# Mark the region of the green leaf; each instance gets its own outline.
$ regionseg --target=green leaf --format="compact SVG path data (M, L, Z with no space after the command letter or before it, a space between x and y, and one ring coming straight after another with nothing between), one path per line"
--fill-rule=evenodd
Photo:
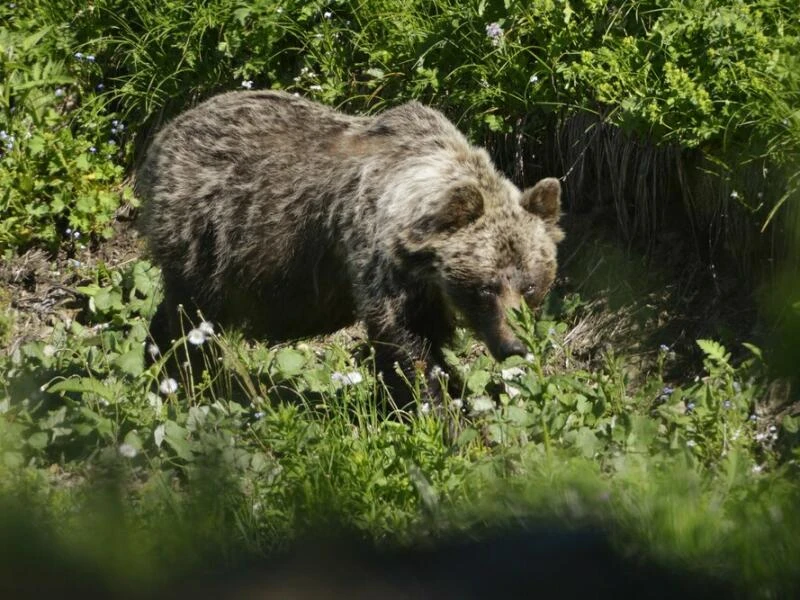
M582 427L578 430L569 432L564 436L566 441L572 444L575 448L579 450L584 457L589 458L593 457L601 445L595 433L590 429L586 427Z
M147 297L151 295L155 282L155 276L152 272L150 264L146 262L140 261L135 264L132 271L134 287L143 295Z
M788 432L793 434L798 432L800 429L800 417L790 416L786 416L782 419L781 424L782 428Z
M724 346L715 340L705 339L698 339L696 342L703 352L709 357L721 363L727 364L730 355L726 353L726 350Z
M470 391L475 394L479 394L483 392L486 386L491 380L491 376L489 372L483 369L479 369L472 372L468 377L466 383L467 386Z
M283 348L277 352L275 360L278 371L285 376L289 377L297 375L301 373L306 362L305 356L300 352L291 348Z
M460 447L468 444L478 438L478 431L473 428L467 428L460 433L456 441L456 445Z
M49 439L48 433L44 432L37 432L30 436L27 441L28 445L32 448L39 450L43 449L47 446Z
M763 360L762 350L758 347L750 343L745 342L741 344L752 353L756 357L761 360Z
M33 157L40 155L44 151L46 143L44 138L40 135L37 134L32 136L28 142L28 147Z
M505 131L506 127L502 117L495 114L490 113L483 116L484 122L488 125L490 130L494 132L501 132Z
M116 402L117 398L117 390L105 385L96 379L89 377L78 377L76 378L71 378L59 381L51 385L47 389L48 392L64 392L93 393L110 402Z
M191 451L191 445L188 439L188 431L173 421L167 421L164 425L164 441L174 450L178 457L189 462L193 459L193 455Z
M140 375L144 369L144 354L141 348L134 348L117 357L114 361L114 364L124 373L134 376Z
M87 154L83 153L77 156L75 161L75 165L77 169L83 171L87 171L91 169Z

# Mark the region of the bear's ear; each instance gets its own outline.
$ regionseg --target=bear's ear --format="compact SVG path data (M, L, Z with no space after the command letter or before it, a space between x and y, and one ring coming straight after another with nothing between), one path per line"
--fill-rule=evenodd
M432 226L436 232L451 232L462 228L476 221L484 212L484 200L482 192L477 185L471 182L462 182L454 185L446 191L446 200L433 219Z
M556 224L560 217L561 195L561 185L558 179L554 178L545 178L536 183L533 187L525 190L522 195L521 204L524 209L540 217L548 224Z

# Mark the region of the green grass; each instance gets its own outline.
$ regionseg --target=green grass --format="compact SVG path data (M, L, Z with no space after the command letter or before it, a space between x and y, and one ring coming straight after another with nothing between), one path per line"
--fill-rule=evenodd
M401 422L378 412L370 362L355 362L343 341L307 342L271 348L219 334L200 336L202 344L178 343L203 353L213 368L198 384L184 378L167 388L161 361L146 369L142 363L147 321L158 295L158 271L141 261L120 270L105 271L93 284L81 286L87 306L80 323L57 324L50 339L25 344L3 362L2 478L5 496L36 506L46 539L55 539L86 567L104 572L111 582L139 580L143 589L199 568L212 552L224 565L286 549L299 538L335 528L355 532L382 545L406 544L516 519L535 519L567 528L601 525L617 543L673 566L726 577L750 595L768 597L791 588L797 554L793 447L797 426L788 418L780 424L763 411L767 379L756 347L744 351L750 358L734 363L726 348L711 340L701 341L704 377L666 384L661 377L666 364L679 358L669 349L654 349L650 371L636 383L629 378L627 358L609 356L599 368L587 368L571 355L564 338L587 306L578 298L563 303L556 294L539 320L523 314L517 326L536 358L530 363L513 358L501 365L476 352L470 336L461 335L448 359L465 374L464 410L450 404L451 415L460 414L455 437L449 430L451 420L420 405Z

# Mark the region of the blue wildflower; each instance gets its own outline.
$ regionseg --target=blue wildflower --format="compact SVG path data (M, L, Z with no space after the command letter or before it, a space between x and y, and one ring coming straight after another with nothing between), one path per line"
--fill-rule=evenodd
M493 43L497 43L503 34L503 30L501 26L496 22L492 22L494 23L487 24L485 29L486 31L486 35L493 40Z

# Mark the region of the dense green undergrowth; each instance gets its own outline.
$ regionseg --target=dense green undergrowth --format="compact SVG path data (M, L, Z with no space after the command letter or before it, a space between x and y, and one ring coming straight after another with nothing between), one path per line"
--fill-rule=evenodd
M112 582L146 587L203 566L211 555L228 564L283 548L300 536L336 523L379 543L405 543L469 529L472 524L541 517L566 528L599 523L638 552L729 579L751 596L780 597L795 586L798 421L770 367L793 360L789 347L764 352L741 331L729 332L724 344L704 334L687 346L641 332L635 357L629 347L593 343L589 358L574 340L586 328L595 297L566 285L552 295L541 316L515 315L517 327L532 356L496 364L463 331L446 358L464 377L464 393L441 408L422 402L399 415L379 414L374 402L378 385L369 359L345 336L272 347L208 328L198 315L186 315L186 337L147 367L147 326L159 295L159 272L142 259L114 269L91 261L88 249L102 247L121 202L136 206L123 180L150 133L168 117L219 90L278 87L355 111L372 112L414 97L442 108L471 138L502 154L503 144L514 148L510 164L533 164L533 173L553 167L552 156L529 156L574 116L588 114L641 140L702 155L724 181L725 204L708 203L704 214L719 224L733 205L756 230L776 219L790 233L797 184L799 20L791 3L767 0L731 2L342 2L65 2L33 0L0 6L0 248L9 264L29 247L70 255L80 311L73 319L54 318L43 337L22 342L10 295L0 290L0 340L10 351L0 358L0 494L23 515L0 522L2 530L27 540L26 518L45 540L36 549L55 548ZM164 360L184 346L213 365L202 380L166 375ZM791 280L781 307L788 341L798 314ZM702 204L706 199L674 195L669 202ZM581 144L598 139L593 129L581 130ZM739 185L754 169L760 172L747 188ZM13 574L14 556L0 562ZM655 224L647 202L639 210ZM644 158L636 173L651 173ZM632 145L614 150L630 157Z
M728 201L739 208L744 222L760 228L780 214L779 225L797 215L788 205L796 200L800 117L796 109L800 87L800 31L793 4L776 0L664 2L434 2L401 3L391 0L370 3L218 0L209 3L100 1L96 3L37 1L2 5L2 130L14 140L4 140L2 179L9 218L4 223L0 245L14 248L34 242L55 246L66 228L100 234L119 196L96 184L119 183L121 174L113 164L129 164L130 156L109 145L135 140L141 149L152 129L180 110L218 91L244 88L282 88L354 111L373 111L413 98L440 107L474 139L498 150L510 145L513 155L505 166L519 177L557 168L568 175L577 165L559 163L575 149L561 148L551 134L576 114L594 114L599 121L623 127L634 138L696 151L709 162L690 160L687 168L715 171L723 197L684 187L691 199L661 193L657 200L700 221ZM659 214L640 195L627 210ZM584 154L597 132L587 128ZM626 183L607 184L614 194Z
M154 583L199 565L213 547L224 555L221 564L280 549L332 522L383 543L410 543L428 536L467 530L472 524L535 517L568 528L600 524L647 554L727 578L749 593L766 595L790 588L797 545L793 538L797 421L787 416L779 423L765 410L766 384L760 350L750 344L737 362L723 346L710 340L697 341L704 356L702 376L684 381L663 381L662 372L678 356L668 347L657 348L652 372L633 382L625 358L608 355L600 368L583 368L563 339L584 308L579 296L554 297L538 320L518 314L518 328L533 357L497 363L475 352L470 336L460 336L447 358L467 382L463 397L449 401L442 412L424 402L393 418L376 411L376 382L368 358L357 361L342 341L304 342L276 347L245 343L187 315L186 336L148 368L144 363L148 321L158 295L158 270L141 260L122 270L101 270L93 283L79 287L86 305L81 319L57 323L48 339L24 343L0 363L3 390L0 461L6 495L33 497L63 545L84 547L88 562L117 575ZM93 521L82 515L102 488L117 520L127 559L90 549L99 542L76 534ZM163 363L180 348L203 354L210 369L200 381L168 377ZM752 556L748 545L759 539L771 550Z

